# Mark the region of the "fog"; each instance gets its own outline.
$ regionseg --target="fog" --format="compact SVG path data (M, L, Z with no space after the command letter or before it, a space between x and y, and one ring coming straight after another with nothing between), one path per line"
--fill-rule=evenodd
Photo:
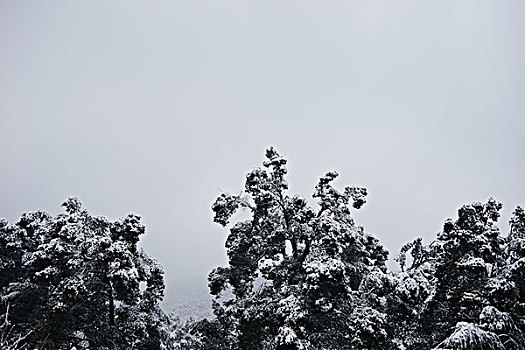
M289 161L290 191L310 196L319 176L332 169L342 174L335 184L366 186L369 190L368 203L355 215L359 224L379 238L394 256L402 244L421 235L428 243L462 204L494 197L503 202L502 230L516 204L524 205L525 96L524 1L359 1L89 1L0 1L0 216L14 221L25 211L43 209L54 214L61 212L60 204L70 195L78 196L91 213L116 218L131 212L139 213L148 228L141 245L165 267L168 301L177 302L188 297L182 291L193 284L205 290L207 272L226 261L224 245L227 230L212 222L211 204L221 191L241 192L246 171L261 165L265 148L273 144Z

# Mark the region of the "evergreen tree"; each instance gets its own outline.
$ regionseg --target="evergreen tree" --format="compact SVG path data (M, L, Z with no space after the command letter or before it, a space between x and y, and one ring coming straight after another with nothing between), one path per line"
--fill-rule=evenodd
M130 214L124 219L111 222L106 217L93 217L83 208L77 198L69 198L63 205L67 211L54 217L40 211L24 214L17 224L9 224L5 220L0 223L0 249L2 253L1 294L4 307L10 305L14 327L22 334L30 332L25 341L31 348L59 349L75 347L79 349L95 348L100 349L154 349L160 347L159 332L161 313L157 303L162 299L164 289L162 268L136 246L145 229L138 215Z
M396 259L400 267L400 271L391 273L390 287L386 296L386 312L389 322L393 327L392 333L395 337L396 343L407 349L429 349L421 330L421 315L425 311L426 303L435 291L435 280L434 276L436 256L440 251L440 246L434 242L429 245L423 245L422 238L418 238L412 242L403 245Z
M522 208L518 206L513 213L510 223L510 232L505 245L503 266L501 269L501 278L493 284L493 294L500 302L497 306L510 314L522 332L525 334L525 212Z
M368 349L380 339L377 334L385 331L384 315L364 302L366 298L361 298L359 288L365 276L373 271L386 272L387 253L375 238L365 233L362 227L355 225L349 206L359 209L366 201L366 188L348 187L341 192L330 185L338 174L333 171L320 178L313 195L318 201L318 209L311 208L303 197L288 195L286 160L270 147L266 152L265 169L255 169L246 176L245 195L220 194L213 206L216 223L226 226L237 209L244 209L251 214L250 219L234 223L226 242L229 265L212 270L209 279L210 292L215 298L215 313L227 335L229 349ZM380 331L374 334L362 327L364 321ZM230 295L220 293L228 288ZM379 349L384 345L374 345Z
M503 245L503 240L495 224L500 215L499 211L502 205L491 198L486 204L475 203L461 207L458 211L458 218L455 222L450 219L445 222L443 232L439 234L437 242L442 248L436 260L435 275L436 280L435 293L421 323L424 333L431 335L430 340L436 342L446 337L458 322L476 323L484 306L490 304L488 288L489 281L494 275L500 262Z

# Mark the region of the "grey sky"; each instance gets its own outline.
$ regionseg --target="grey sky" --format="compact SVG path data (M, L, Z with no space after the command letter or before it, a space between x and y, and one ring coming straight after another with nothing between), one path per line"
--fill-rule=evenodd
M524 1L128 1L0 1L0 11L0 215L14 221L22 212L40 208L56 214L64 198L76 194L91 212L115 218L132 211L141 214L148 230L142 245L165 266L168 297L176 300L178 287L196 281L205 287L208 270L225 262L223 243L227 232L213 223L210 207L219 190L237 192L242 189L245 172L261 164L264 150L270 143L289 159L289 181L293 191L310 195L319 176L332 169L342 174L336 184L368 186L370 200L356 216L359 223L382 240L394 256L401 244L421 235L428 241L434 237L445 218L454 216L460 204L493 196L504 203L504 223L515 205L525 203L524 168L525 133Z

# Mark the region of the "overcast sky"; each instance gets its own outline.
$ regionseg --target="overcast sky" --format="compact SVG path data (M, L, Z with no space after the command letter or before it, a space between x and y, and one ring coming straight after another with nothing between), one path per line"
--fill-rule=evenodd
M75 194L92 213L117 218L132 211L141 214L148 230L142 246L165 266L168 299L177 300L182 286L198 281L205 289L207 272L225 262L225 230L212 222L211 204L220 191L240 192L246 172L261 164L266 146L273 145L289 159L289 180L292 191L310 196L318 177L333 169L342 174L335 184L367 186L370 192L368 202L355 217L395 255L402 244L420 235L429 243L447 217L455 217L459 205L493 196L504 203L504 229L514 206L525 203L524 153L525 147L525 1L176 1L0 1L0 216L15 222L22 212L40 208L56 215L64 199Z

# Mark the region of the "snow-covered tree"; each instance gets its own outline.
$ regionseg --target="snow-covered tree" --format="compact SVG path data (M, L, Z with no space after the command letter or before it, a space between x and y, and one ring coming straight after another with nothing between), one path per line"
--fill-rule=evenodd
M26 348L24 343L25 339L30 333L22 334L17 334L14 330L14 326L11 320L9 309L9 305L8 305L4 314L0 316L0 349L5 350L21 350Z
M414 319L421 342L415 349L424 349L434 346L441 349L524 349L523 327L522 325L523 311L520 300L520 286L523 276L523 269L520 263L525 251L522 247L524 221L521 208L516 209L512 218L509 237L502 237L496 225L502 205L491 198L485 203L475 203L461 207L456 222L450 219L445 222L443 230L433 244L433 276L429 281L430 297L420 303L418 318ZM403 262L402 256L398 259Z
M421 332L421 316L425 309L427 302L435 290L435 280L434 275L436 257L440 250L440 246L434 242L429 245L423 245L422 238L418 238L412 242L403 245L396 259L400 267L400 271L392 272L388 283L389 287L385 296L385 306L388 322L392 325L395 341L401 348L412 349L428 349L424 336Z
M458 211L458 218L455 222L450 219L445 222L443 230L438 237L437 243L441 246L441 250L437 257L435 269L435 275L436 281L435 292L427 308L425 317L421 321L421 325L425 332L430 335L433 342L443 339L458 322L476 323L484 306L490 305L490 297L489 282L496 277L498 267L501 263L503 244L503 240L496 225L502 205L491 198L485 204L475 203L461 207Z
M216 349L205 345L205 337L200 331L199 325L203 322L209 322L206 320L196 322L191 319L184 320L173 314L164 314L160 330L161 346L160 345L161 350L201 350ZM220 347L220 342L209 344L211 345L216 344ZM221 347L216 348L220 349Z
M478 323L464 322L458 322L450 335L437 346L434 350L525 350L525 339L522 333L515 323L510 315L491 306L485 306L480 314Z
M79 200L73 197L63 203L66 212L55 217L40 211L24 214L17 224L9 224L5 220L0 223L0 249L7 254L2 256L1 287L2 302L11 304L14 327L21 333L32 331L26 339L28 346L50 349L69 348L85 349L89 348L106 349L154 349L159 347L160 310L158 306L164 292L163 273L161 267L136 246L145 229L137 215L131 214L124 219L111 222L106 218L93 216L83 209ZM5 267L5 257L12 259L8 264L12 271Z
M334 188L333 182L339 174L330 172L320 178L312 195L318 204L311 206L303 196L290 194L286 180L287 161L270 146L262 167L247 173L244 192L237 194L221 193L213 205L214 221L230 229L225 243L229 265L215 268L208 276L215 319L183 322L164 313L158 305L164 294L162 267L137 246L145 230L138 215L132 214L116 220L90 215L77 198L70 198L62 204L66 211L56 216L40 211L25 213L15 225L0 218L0 316L0 349L73 349L252 350L383 350L484 350L525 350L525 212L520 206L513 212L508 236L503 238L496 225L502 205L491 198L485 203L475 203L460 207L457 220L447 219L438 238L426 246L420 238L402 246L398 257L399 271L387 271L385 263L388 253L376 239L355 223L351 210L361 208L366 201L367 189L358 187Z
M500 302L498 307L510 314L522 332L525 332L525 212L521 207L517 207L513 213L510 223L510 232L505 245L503 266L500 270L500 279L494 283L493 294Z
M383 338L376 336L385 332L384 315L369 305L363 304L366 298L361 297L359 288L365 276L375 271L384 272L387 253L375 238L365 233L362 227L355 225L349 206L359 209L366 201L366 188L347 187L342 191L335 190L331 182L339 175L333 171L320 178L313 196L318 202L318 208L312 208L302 196L288 194L286 161L271 146L266 152L264 167L255 169L246 175L245 194L235 195L222 193L213 205L214 221L226 227L235 211L242 209L251 214L248 220L236 222L231 228L226 243L229 265L217 268L210 273L209 284L211 293L215 298L215 312L224 329L230 348L252 349L369 349L369 343ZM379 333L371 335L370 326ZM363 321L370 325L363 328Z

